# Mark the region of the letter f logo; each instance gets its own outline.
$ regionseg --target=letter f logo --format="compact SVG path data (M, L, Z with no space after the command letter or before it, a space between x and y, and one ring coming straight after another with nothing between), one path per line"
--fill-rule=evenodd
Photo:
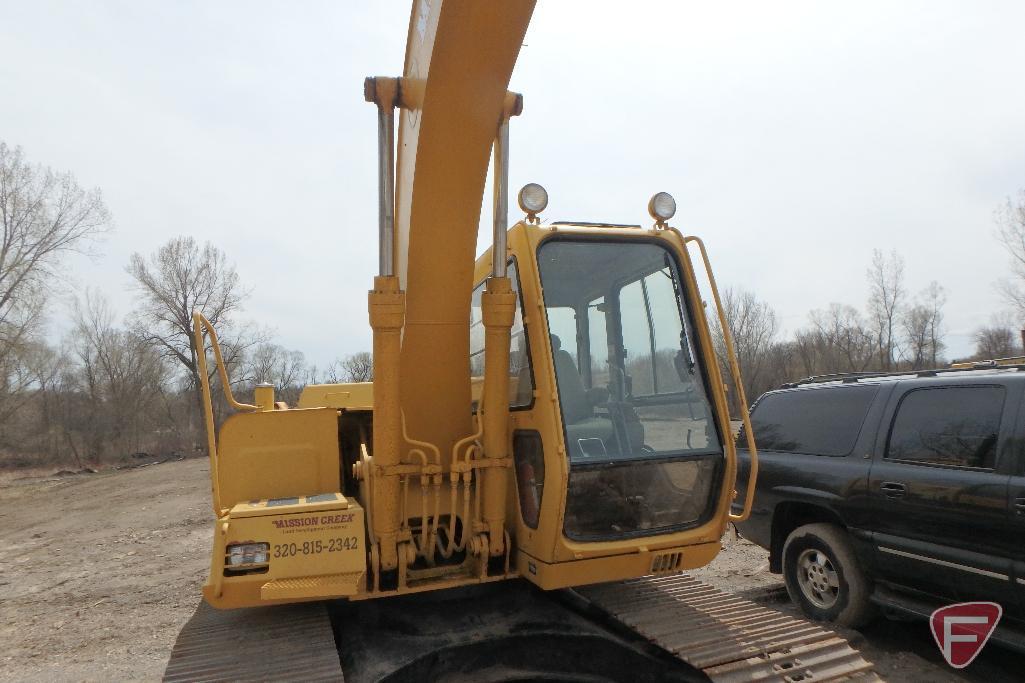
M935 610L930 616L930 627L935 640L947 663L954 668L960 669L969 665L977 656L992 634L1002 615L1002 609L999 604L991 602L969 602L951 605Z

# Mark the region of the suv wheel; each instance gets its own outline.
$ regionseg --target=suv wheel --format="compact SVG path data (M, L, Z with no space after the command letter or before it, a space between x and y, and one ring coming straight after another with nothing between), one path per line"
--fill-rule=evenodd
M833 524L817 523L802 526L793 531L786 540L783 550L783 574L787 590L791 598L807 616L815 620L836 622L840 626L857 627L869 622L874 612L869 599L871 592L870 583L858 563L845 531Z

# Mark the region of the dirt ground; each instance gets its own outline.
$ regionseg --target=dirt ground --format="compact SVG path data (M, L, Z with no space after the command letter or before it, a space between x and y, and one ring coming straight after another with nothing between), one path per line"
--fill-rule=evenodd
M209 478L206 460L188 460L111 473L0 478L0 579L0 681L159 680L179 630L193 613L207 569L210 540ZM991 646L965 671L955 672L944 665L925 623L879 620L861 632L848 631L843 634L875 664L882 677L894 681L981 681L1020 680L1025 659ZM792 612L778 577L767 572L767 553L745 541L727 536L726 549L712 565L694 573L703 581Z
M199 589L208 567L212 520L207 462L192 459L119 472L12 481L0 485L0 541L5 551L0 556L0 681L159 680L177 633L193 612L199 600Z

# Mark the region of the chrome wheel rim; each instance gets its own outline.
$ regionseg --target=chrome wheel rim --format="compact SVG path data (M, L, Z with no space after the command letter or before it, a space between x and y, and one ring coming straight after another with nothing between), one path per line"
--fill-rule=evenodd
M839 579L835 568L827 556L821 551L814 549L806 549L798 556L796 570L798 583L804 597L815 606L822 609L829 609L836 604L839 593Z

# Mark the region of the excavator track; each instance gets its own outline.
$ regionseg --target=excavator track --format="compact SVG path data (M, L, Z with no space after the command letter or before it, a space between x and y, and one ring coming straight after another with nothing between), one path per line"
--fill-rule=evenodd
M540 680L561 681L747 681L780 681L788 683L851 680L864 682L880 680L867 661L834 631L719 590L684 574L591 586L547 594L522 580L376 601L309 603L221 612L202 603L179 636L165 671L164 681L318 680L402 683L427 680L474 681Z
M333 636L332 626L324 603L305 603L227 611L216 609L201 601L196 611L179 634L169 659L163 679L167 683L230 681L344 681Z
M836 633L816 623L789 616L705 584L685 574L663 577L648 577L619 583L582 587L575 590L590 604L663 649L705 673L711 681L727 683L746 681L781 681L786 683L855 680L861 682L882 680L873 670L873 666Z

